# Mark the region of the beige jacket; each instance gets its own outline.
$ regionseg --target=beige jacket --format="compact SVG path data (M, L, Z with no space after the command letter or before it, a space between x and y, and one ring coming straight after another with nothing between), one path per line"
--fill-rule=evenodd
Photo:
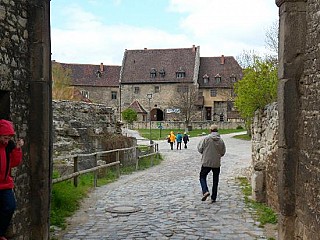
M225 155L226 149L224 142L221 138L219 133L215 132L212 132L200 141L198 145L198 152L202 154L202 166L206 167L217 168L221 166L221 157Z

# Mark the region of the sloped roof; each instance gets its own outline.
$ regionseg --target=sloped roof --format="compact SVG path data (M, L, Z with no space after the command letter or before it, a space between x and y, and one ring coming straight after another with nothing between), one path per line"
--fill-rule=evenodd
M74 64L60 63L63 68L70 69L71 73L72 85L77 86L86 86L109 87L119 87L119 82L121 66L114 66L99 64L101 65L81 64Z
M179 82L184 83L188 83L193 82L194 72L197 57L198 55L199 47L194 46L191 48L167 49L155 49L133 50L125 50L121 78L121 84L156 83L175 83ZM176 78L176 72L185 72L185 78ZM150 75L151 72L156 72L156 77L152 78ZM164 71L164 75L161 76L160 72Z
M147 112L137 100L136 100L132 102L129 107L130 108L134 110L138 113L147 114Z
M200 57L200 68L198 78L199 88L204 88L223 87L228 88L232 86L234 82L232 82L231 78L233 75L236 79L236 81L242 79L243 74L242 69L234 57L230 56L222 56L220 57ZM221 82L218 84L215 80L216 75L221 77ZM204 83L204 77L208 77L209 79L208 83Z

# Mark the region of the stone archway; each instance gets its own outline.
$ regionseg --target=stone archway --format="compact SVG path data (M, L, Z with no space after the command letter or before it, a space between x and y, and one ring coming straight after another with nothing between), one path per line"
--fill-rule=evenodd
M151 121L163 121L164 119L164 113L161 109L157 108L153 108L155 109L152 109L150 113L151 113Z

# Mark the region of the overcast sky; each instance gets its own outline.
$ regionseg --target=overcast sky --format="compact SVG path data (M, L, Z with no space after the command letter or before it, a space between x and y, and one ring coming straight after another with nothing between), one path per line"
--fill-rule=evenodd
M189 48L193 45L200 46L200 57L211 57L223 55L236 57L245 50L252 51L262 54L266 53L265 35L267 30L278 20L278 8L273 0L51 0L51 27L52 59L64 63L75 63L115 65L121 65L125 49L140 49Z

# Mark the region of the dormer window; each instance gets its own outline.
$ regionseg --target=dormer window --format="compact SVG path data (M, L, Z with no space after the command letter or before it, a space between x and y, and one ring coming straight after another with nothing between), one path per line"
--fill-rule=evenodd
M162 69L159 71L160 77L164 78L165 77L165 73L164 69Z
M150 78L156 78L156 69L154 68L152 68L150 72Z
M98 70L96 71L96 75L99 79L100 78L102 74L100 70Z
M181 68L183 67L180 67L178 71L176 73L176 78L184 78L186 75L185 71Z
M236 78L235 75L231 75L230 78L231 82L236 82Z
M204 84L208 84L209 80L209 77L206 73L203 77L203 80Z
M215 77L216 84L217 83L221 83L221 77L218 73Z

